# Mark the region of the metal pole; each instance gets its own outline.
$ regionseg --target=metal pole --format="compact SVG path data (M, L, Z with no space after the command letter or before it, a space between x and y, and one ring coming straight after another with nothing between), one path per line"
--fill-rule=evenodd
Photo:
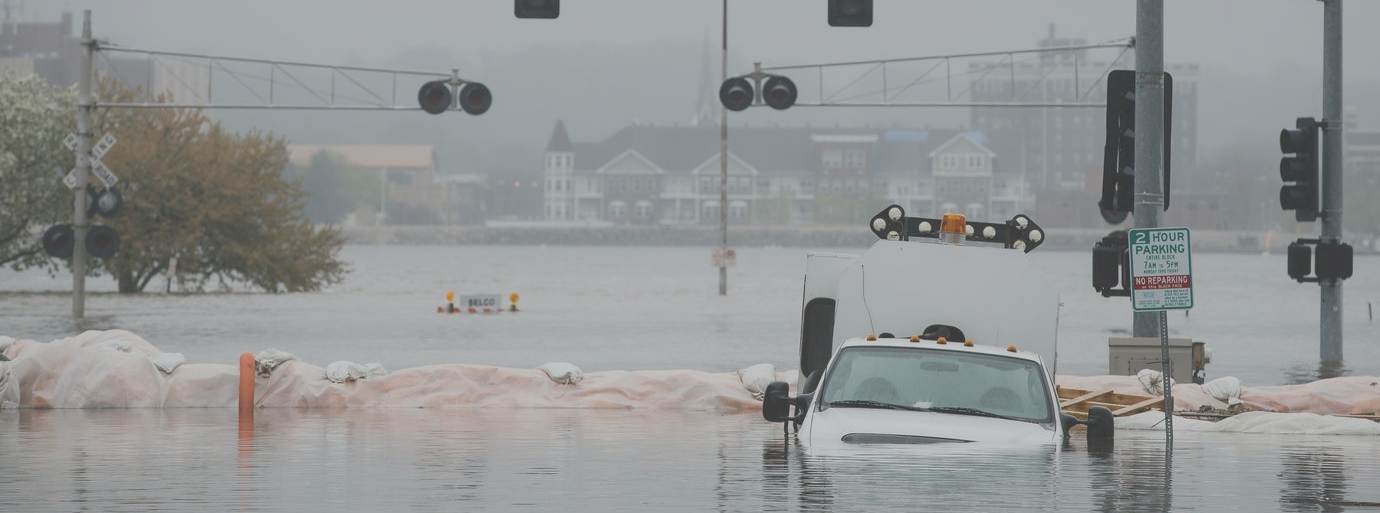
M1344 166L1342 150L1343 130L1342 105L1343 101L1342 34L1343 25L1342 0L1324 0L1323 116L1325 120L1323 144L1322 195L1321 199L1322 219L1321 243L1340 242L1342 237L1343 188ZM1340 363L1343 359L1342 296L1342 280L1320 280L1320 360L1325 363Z
M721 165L720 198L719 206L721 235L721 257L719 265L719 295L726 296L727 292L727 250L728 246L727 217L728 202L727 197L727 142L728 132L726 120L726 109L721 105L720 126L720 161ZM722 25L721 82L727 80L728 38L727 34L728 24L728 0L722 0Z
M1163 149L1163 0L1137 0L1135 124L1135 176L1134 215L1136 228L1159 228L1163 201L1162 181ZM1159 335L1156 314L1152 312L1136 312L1134 316L1133 332L1135 337L1154 337Z
M91 111L93 106L92 85L95 42L92 35L90 10L84 10L83 15L82 43L83 49L79 80L79 92L77 114L77 142L75 152L75 175L73 224L74 242L72 261L73 284L72 295L72 313L74 322L79 323L84 318L85 280L87 269L87 251L85 240L88 229L86 188L91 167L90 156L92 141Z
M1167 311L1152 312L1158 314L1162 359L1162 371L1163 407L1165 414L1166 448L1167 454L1172 454L1173 440L1173 432L1172 363L1169 353L1168 338Z

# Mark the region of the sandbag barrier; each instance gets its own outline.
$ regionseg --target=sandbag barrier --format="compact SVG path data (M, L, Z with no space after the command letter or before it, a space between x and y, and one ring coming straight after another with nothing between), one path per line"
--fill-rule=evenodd
M645 408L707 410L734 412L759 410L762 383L773 381L795 382L796 371L778 372L769 365L756 365L737 372L716 373L688 370L583 372L569 363L550 363L534 370L463 364L428 365L384 373L347 374L344 382L329 381L326 369L296 359L281 350L241 355L238 365L184 363L167 370L154 362L176 360L135 334L123 330L88 331L77 336L45 343L0 337L0 353L12 361L0 362L0 408L121 408L236 407L251 420L254 408L501 407L560 408ZM1348 376L1298 385L1239 387L1240 408L1247 411L1304 412L1322 415L1380 414L1380 377ZM1142 386L1135 376L1064 376L1055 380L1065 387L1143 394ZM1198 384L1175 384L1175 411L1186 412L1229 407Z

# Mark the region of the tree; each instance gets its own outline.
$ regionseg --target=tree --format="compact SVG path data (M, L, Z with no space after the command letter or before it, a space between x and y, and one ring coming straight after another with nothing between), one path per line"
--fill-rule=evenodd
M334 227L318 227L304 217L305 196L299 183L282 176L288 161L285 143L270 134L255 132L242 135L228 132L193 109L122 109L97 112L98 133L114 132L120 141L105 157L106 164L119 175L126 206L120 216L108 221L121 235L122 245L118 255L99 264L116 278L121 293L141 292L155 276L172 271L180 284L200 290L213 279L221 283L245 283L272 292L312 291L341 280L347 268L336 258L344 239ZM102 85L102 97L124 102L137 94L106 83Z
M315 153L306 167L289 166L285 173L292 179L299 181L308 198L304 211L307 218L316 223L337 224L362 205L377 205L380 192L380 183L376 174L351 166L343 155L328 150Z
M71 195L54 171L65 174L73 165L73 154L62 145L63 138L75 128L75 95L71 90L54 88L38 77L0 73L0 266L9 266L15 269L53 264L43 252L39 238L41 229L70 218Z

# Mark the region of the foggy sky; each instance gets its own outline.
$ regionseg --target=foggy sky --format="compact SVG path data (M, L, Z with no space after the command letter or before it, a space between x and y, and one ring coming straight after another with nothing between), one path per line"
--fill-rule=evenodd
M700 85L701 57L707 36L718 51L719 0L565 0L559 20L514 20L512 0L393 1L345 0L224 1L220 0L26 0L25 18L54 21L61 10L93 9L97 36L125 45L155 49L344 64L462 69L461 75L489 83L495 94L495 108L479 119L456 113L429 119L420 114L220 113L232 126L269 128L304 142L412 142L441 144L473 151L490 147L539 148L556 118L566 119L576 140L595 140L630 122L687 123ZM824 0L730 0L730 74L747 72L754 60L770 65L1029 48L1056 22L1061 37L1083 37L1094 43L1134 35L1134 0L876 0L877 21L870 30L827 27ZM1168 0L1166 4L1166 61L1200 63L1199 124L1203 155L1232 144L1277 153L1276 133L1298 116L1321 115L1322 4L1311 0ZM1380 46L1380 2L1353 0L1345 4L1346 105L1355 109L1363 129L1380 129L1380 65L1372 52ZM952 126L965 122L967 112L926 110L797 109L779 113L756 109L734 122L796 124L886 122L917 126ZM717 54L712 67L717 84Z

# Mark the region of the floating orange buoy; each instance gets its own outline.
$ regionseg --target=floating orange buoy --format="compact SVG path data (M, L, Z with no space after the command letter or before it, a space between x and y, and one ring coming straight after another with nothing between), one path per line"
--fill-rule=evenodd
M239 415L241 420L248 419L252 420L254 412L254 403L256 368L256 362L254 357L251 353L245 352L240 356L239 367L239 394L238 399Z

